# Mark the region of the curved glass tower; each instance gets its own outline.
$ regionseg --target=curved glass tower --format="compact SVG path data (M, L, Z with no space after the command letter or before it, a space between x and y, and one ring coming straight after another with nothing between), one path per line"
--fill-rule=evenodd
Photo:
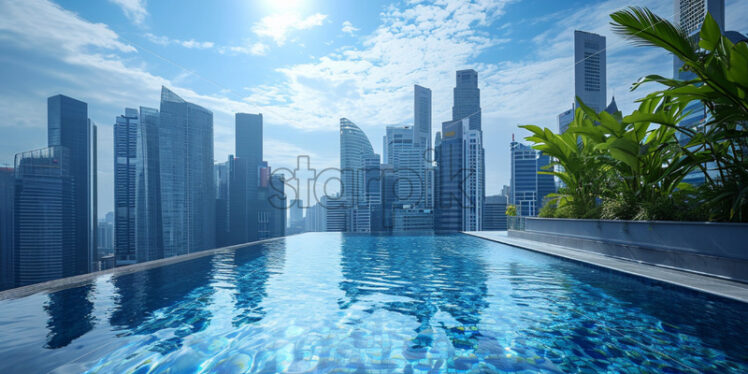
M375 155L373 149L369 140L365 134L357 125L345 118L340 118L340 155L341 177L341 190L343 198L348 204L348 206L353 206L360 202L364 202L364 180L363 176L364 164L364 160Z

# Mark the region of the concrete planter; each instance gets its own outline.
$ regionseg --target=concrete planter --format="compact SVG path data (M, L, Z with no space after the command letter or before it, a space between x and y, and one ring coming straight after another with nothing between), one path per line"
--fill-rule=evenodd
M646 221L618 221L571 219L556 219L529 217L521 217L515 226L518 230L509 230L509 236L546 242L652 264L674 267L685 270L708 274L748 283L748 224L696 222Z

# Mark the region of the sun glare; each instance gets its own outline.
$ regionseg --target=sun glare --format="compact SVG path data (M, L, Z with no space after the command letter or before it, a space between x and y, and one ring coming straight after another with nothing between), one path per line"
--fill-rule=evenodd
M298 11L302 9L306 2L305 0L264 0L264 3L268 10L272 12L281 12Z

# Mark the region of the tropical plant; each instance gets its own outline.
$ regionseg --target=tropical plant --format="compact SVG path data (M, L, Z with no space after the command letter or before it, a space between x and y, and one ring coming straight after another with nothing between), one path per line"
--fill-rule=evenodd
M648 82L663 84L666 88L647 96L644 100L668 100L673 107L686 108L690 103L701 102L709 114L705 123L697 127L682 126L680 121L672 122L672 118L661 117L667 112L638 113L632 120L655 123L679 132L685 140L680 145L688 163L694 168L700 169L705 181L699 188L699 192L709 210L710 218L716 220L744 221L748 219L748 119L748 45L744 42L734 44L720 32L719 26L710 14L706 15L697 41L689 37L684 31L645 8L631 8L611 14L613 30L639 45L659 47L669 51L683 62L683 71L690 73L691 80L670 79L655 75L646 76L633 85L632 90Z
M553 175L561 180L563 186L558 193L549 195L550 199L545 205L555 206L554 215L582 218L596 218L597 200L602 191L607 171L603 162L601 162L599 151L594 147L598 144L595 138L583 135L577 136L595 125L581 108L576 108L574 119L569 126L569 130L562 134L556 134L549 129L531 125L519 126L530 131L533 135L525 139L535 143L533 148L542 151L553 159L548 170L538 173Z
M515 205L511 205L511 203L509 206L508 204L505 212L506 216L517 216L517 210Z

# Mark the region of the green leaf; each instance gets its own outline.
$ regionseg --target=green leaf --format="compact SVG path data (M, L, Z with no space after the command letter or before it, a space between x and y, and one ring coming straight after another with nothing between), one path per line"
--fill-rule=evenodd
M705 50L712 51L716 49L722 36L720 30L719 26L709 12L707 14L701 27L700 34L700 39L699 46Z

